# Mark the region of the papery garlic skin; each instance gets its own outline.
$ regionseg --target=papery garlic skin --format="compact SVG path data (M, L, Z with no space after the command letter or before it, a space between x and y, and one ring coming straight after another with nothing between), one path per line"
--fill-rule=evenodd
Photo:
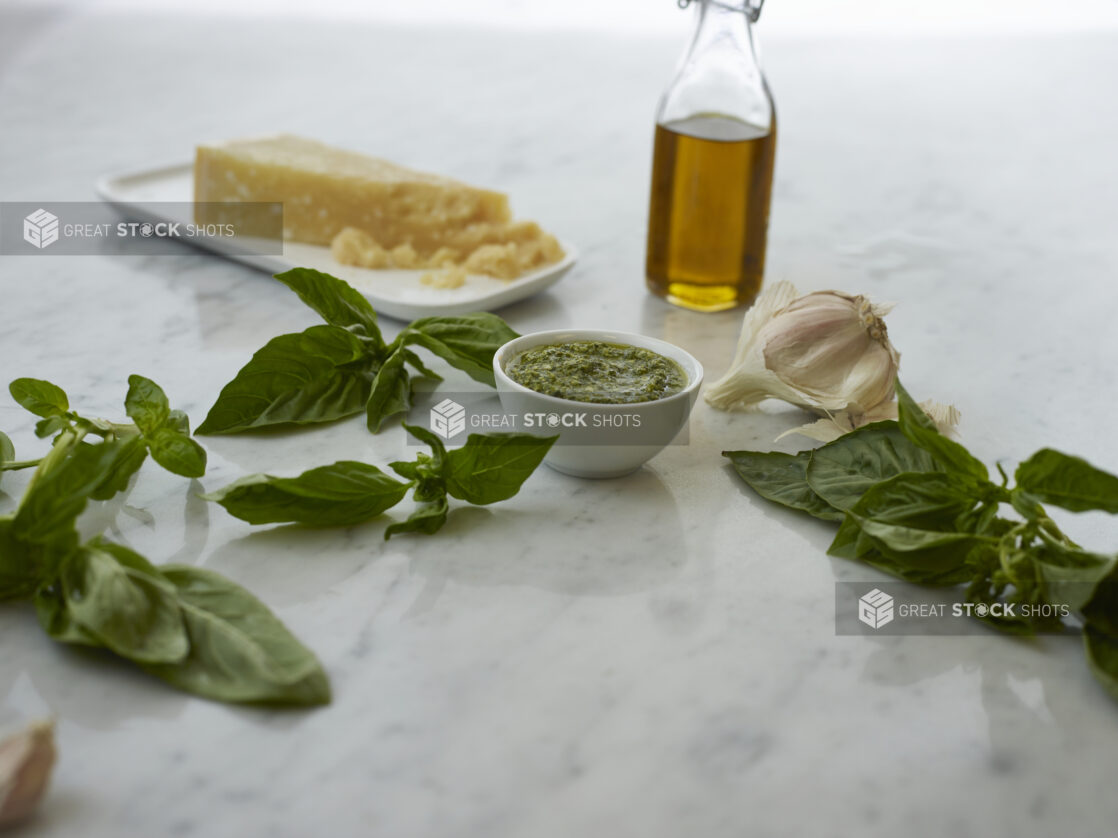
M39 721L31 724L26 728L0 741L0 827L15 823L26 818L33 812L46 790L56 756L53 732L53 721Z
M839 411L810 423L788 430L776 437L776 442L791 434L798 434L824 443L832 441L857 428L874 422L898 419L898 406L896 400L880 404L868 413L852 413L845 411ZM940 433L946 436L954 436L960 417L958 409L952 405L946 405L928 400L919 403L920 408L932 419Z
M790 282L782 281L766 287L746 313L734 357L728 370L719 380L708 386L704 392L704 399L714 407L724 410L744 410L753 407L767 398L779 398L791 401L798 398L801 394L786 385L765 367L762 346L758 338L763 326L780 310L796 299L797 291Z
M799 296L792 283L778 282L766 289L746 315L731 370L707 388L704 399L713 406L725 410L747 410L767 398L781 399L827 416L839 411L865 415L894 397L893 386L899 365L899 354L889 341L883 317L892 306L873 304L864 297L826 290Z

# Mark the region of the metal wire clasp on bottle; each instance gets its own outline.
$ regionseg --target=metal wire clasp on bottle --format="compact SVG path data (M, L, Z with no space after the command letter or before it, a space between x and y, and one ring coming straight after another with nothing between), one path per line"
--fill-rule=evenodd
M764 0L757 0L756 5L751 0L747 0L742 10L749 16L751 23L756 23L759 19L764 2ZM692 0L677 0L677 5L682 9L686 9L690 4ZM725 2L718 2L717 4L727 8L737 8L733 5Z

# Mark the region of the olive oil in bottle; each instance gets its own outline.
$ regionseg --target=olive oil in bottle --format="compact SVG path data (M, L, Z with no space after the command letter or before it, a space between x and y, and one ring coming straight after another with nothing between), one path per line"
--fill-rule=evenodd
M760 290L764 271L768 219L775 154L775 118L767 129L759 129L729 117L703 116L656 125L647 248L646 273L650 290L685 308L707 311L720 310L751 302Z
M763 0L693 0L697 11L694 36L661 100L656 118L646 259L646 279L649 290L676 305L697 311L716 311L750 303L759 292L763 278L776 142L776 116L772 98L757 58L752 25L758 20Z

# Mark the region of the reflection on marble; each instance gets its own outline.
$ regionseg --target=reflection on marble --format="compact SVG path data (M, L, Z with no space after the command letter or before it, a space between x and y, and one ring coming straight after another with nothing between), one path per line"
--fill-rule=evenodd
M1111 835L1118 813L1111 780L1118 750L1118 709L1092 679L1074 640L1017 641L1001 637L865 638L833 635L833 582L876 579L872 570L825 557L832 528L771 506L742 487L718 455L724 448L763 448L803 417L784 407L743 418L697 406L686 445L672 445L636 474L615 481L579 481L542 468L512 501L480 509L457 505L438 537L382 539L384 521L340 531L250 527L196 497L250 471L290 474L344 457L385 464L407 451L399 427L372 438L358 420L310 431L206 440L211 469L201 481L180 481L149 465L124 497L88 510L82 527L107 530L154 560L204 564L254 589L320 655L334 682L335 703L309 714L226 707L186 697L101 654L52 645L26 606L0 607L0 720L52 712L58 717L61 758L48 803L27 836L468 836L1007 835ZM1118 50L1111 35L1040 38L768 41L765 55L782 119L768 274L810 289L834 286L898 302L889 322L910 390L960 406L966 442L989 462L1055 443L1118 471L1110 408L1118 349L1115 235ZM642 275L652 110L680 46L674 41L577 33L392 28L384 25L162 17L155 9L134 17L60 12L5 17L0 37L23 26L18 50L0 52L0 180L6 200L86 199L99 173L188 158L194 140L291 129L510 191L520 211L580 245L580 264L551 291L503 310L515 329L605 327L649 333L687 347L716 378L732 355L741 312L696 316L646 296ZM314 315L264 275L201 253L159 257L0 258L0 379L30 374L58 381L89 414L119 417L128 373L147 373L198 423L218 389L267 338L315 323ZM42 449L28 416L3 398L0 421L24 457ZM1068 527L1090 544L1118 544L1111 521L1079 516ZM3 476L0 512L10 509L28 475Z

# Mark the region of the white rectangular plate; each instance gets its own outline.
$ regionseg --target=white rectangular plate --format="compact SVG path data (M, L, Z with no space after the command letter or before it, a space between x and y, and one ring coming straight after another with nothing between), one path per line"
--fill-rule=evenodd
M574 264L577 255L570 243L561 243L567 256L561 261L508 282L471 273L462 287L442 289L420 284L421 270L374 270L340 264L334 260L329 248L290 241L284 242L283 255L229 256L203 236L183 240L273 274L295 267L310 267L346 280L371 301L379 313L404 320L434 315L450 315L482 310L491 311L538 293L559 281ZM131 221L162 221L190 223L191 217L169 217L163 203L181 203L184 207L193 201L193 164L185 163L104 177L96 183L97 194Z

